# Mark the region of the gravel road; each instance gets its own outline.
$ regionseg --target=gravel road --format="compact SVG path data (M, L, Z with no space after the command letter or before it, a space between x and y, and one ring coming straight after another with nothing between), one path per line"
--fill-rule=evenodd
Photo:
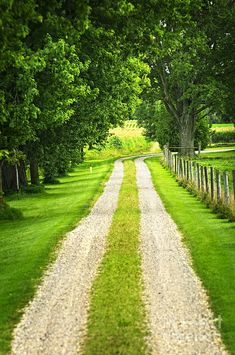
M175 224L166 211L160 199L153 186L149 170L144 162L144 158L136 159L137 175L141 214L141 249L143 260L142 264L145 289L145 298L150 330L149 342L153 354L168 355L200 354L206 355L225 354L220 337L215 327L212 313L209 308L206 294L199 279L195 274L190 264L190 259L181 241L181 237Z
M37 355L41 354L46 355L70 355L77 354L79 350L79 343L86 323L89 292L100 261L104 253L105 247L105 238L111 224L113 214L117 206L119 192L123 177L123 164L120 160L115 163L113 172L106 186L103 194L97 201L88 217L84 218L80 223L76 229L69 233L63 243L56 261L49 269L33 301L29 304L21 321L15 330L12 348L12 354L17 355Z
M192 270L189 256L181 241L181 237L175 224L165 210L162 203L153 186L149 170L144 162L145 157L136 159L137 175L137 181L139 192L141 215L141 251L143 260L142 264L145 289L145 299L150 331L149 342L153 354L166 355L191 355L195 354L212 355L227 354L223 347L220 337L214 324L213 316L208 304L208 299L200 281ZM78 354L86 323L90 288L105 250L105 239L112 221L112 217L117 205L119 192L123 177L123 163L119 159L115 164L113 172L102 195L96 203L88 217L84 218L74 230L68 234L62 245L56 262L49 268L41 285L38 290L34 299L27 307L21 321L15 330L12 348L12 355L73 355Z

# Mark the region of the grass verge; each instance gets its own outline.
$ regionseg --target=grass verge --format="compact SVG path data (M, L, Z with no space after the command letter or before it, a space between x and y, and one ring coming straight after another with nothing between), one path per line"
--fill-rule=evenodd
M235 222L229 223L225 220L219 219L205 206L188 192L180 187L172 176L170 172L162 167L158 158L154 158L146 161L150 169L155 187L163 201L167 210L171 215L183 234L185 242L191 252L193 264L209 295L212 307L216 316L222 316L221 332L225 343L232 354L235 354L235 249L235 240L234 236L235 228Z
M83 347L83 353L87 355L100 354L104 355L121 354L146 354L146 349L145 340L146 332L144 308L142 298L141 265L141 260L139 250L139 230L140 214L138 206L138 195L135 180L135 167L133 161L125 161L125 175L119 198L118 208L114 216L107 243L107 250L99 270L99 273L94 283L91 296L91 303L88 322L88 332Z
M48 264L55 256L58 243L67 231L71 230L75 226L79 220L87 214L95 200L103 189L104 180L106 181L112 169L112 161L106 161L92 162L93 173L90 173L90 163L84 163L82 164L66 177L60 179L60 184L47 186L44 193L34 194L24 194L20 196L19 200L14 196L10 196L7 200L10 206L20 209L25 217L21 220L15 221L1 221L0 228L0 328L0 354L5 354L9 351L13 328L19 320L21 314L20 310L26 305L33 295L45 268Z

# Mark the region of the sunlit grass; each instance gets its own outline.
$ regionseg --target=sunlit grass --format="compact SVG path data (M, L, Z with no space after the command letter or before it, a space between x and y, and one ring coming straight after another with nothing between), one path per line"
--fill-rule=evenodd
M214 124L212 125L212 129L218 132L221 131L231 131L235 130L234 124L233 123L229 124L231 123L224 123L220 124Z
M235 222L231 223L226 220L220 219L209 209L186 190L179 186L169 171L163 168L158 159L148 159L147 163L151 171L155 187L163 201L166 208L173 218L183 234L185 242L190 249L193 260L193 264L205 287L209 294L212 307L217 317L222 316L222 321L221 330L224 341L232 354L235 354L235 254Z
M81 218L87 214L94 201L102 191L104 182L108 177L111 171L112 165L111 161L102 161L98 162L92 162L94 172L90 173L90 163L86 163L82 164L66 177L60 179L60 184L48 186L46 188L45 193L30 195L20 195L19 201L15 195L8 199L10 206L18 208L23 211L24 219L19 221L1 222L0 227L0 331L0 354L4 354L9 351L13 328L19 320L22 309L32 297L45 268L55 255L55 251L58 244L67 231L71 230Z

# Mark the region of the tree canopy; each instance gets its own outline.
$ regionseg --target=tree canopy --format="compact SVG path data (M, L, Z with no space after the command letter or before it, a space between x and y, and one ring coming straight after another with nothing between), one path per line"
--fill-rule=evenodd
M42 0L1 0L0 5L0 37L1 41L0 54L0 135L1 167L11 154L19 154L18 165L23 168L29 164L31 173L31 182L35 184L39 183L38 168L40 166L49 180L68 169L75 162L79 162L83 157L83 147L102 143L107 137L110 127L121 123L126 119L138 114L145 127L151 127L153 137L159 137L160 126L169 133L173 128L182 154L193 154L198 127L203 126L204 118L212 113L226 120L234 119L234 52L235 6L232 0L172 0L163 2L158 0L119 0L114 2L110 0L55 0L47 2ZM15 152L22 152L25 157L21 165L23 155Z

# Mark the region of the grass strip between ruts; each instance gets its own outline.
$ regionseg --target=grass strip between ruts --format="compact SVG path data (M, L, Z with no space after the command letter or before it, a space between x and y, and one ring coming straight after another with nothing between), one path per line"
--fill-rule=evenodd
M140 212L138 206L138 196L135 173L135 166L133 161L127 161L124 163L125 169L125 174L119 197L118 208L114 215L112 225L108 236L107 245L107 249L100 267L98 275L94 282L91 294L91 301L87 329L87 334L82 348L84 354L100 354L104 355L119 354L146 354L147 352L145 341L146 332L145 314L142 296L143 286L141 272L141 258L139 250L140 241L139 234Z
M218 322L217 324L221 332L225 343L231 354L235 354L235 254L235 222L230 223L226 220L220 219L209 209L195 197L191 195L188 191L179 186L168 170L163 168L159 158L145 160L150 169L155 187L161 198L166 208L178 226L191 253L194 267L208 292L213 310L215 314L223 322Z

